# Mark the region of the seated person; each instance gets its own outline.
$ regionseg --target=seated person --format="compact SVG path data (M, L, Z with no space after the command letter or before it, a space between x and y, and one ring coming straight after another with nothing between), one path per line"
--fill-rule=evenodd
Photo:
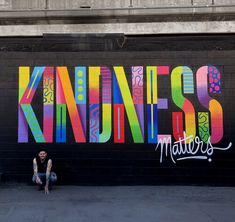
M52 166L52 160L48 158L48 154L46 150L45 149L41 149L33 160L33 168L34 174L32 180L34 183L38 184L40 189L42 189L44 186L45 194L49 194L49 184L51 187L51 184L57 181L57 177L55 173L53 172L51 172Z

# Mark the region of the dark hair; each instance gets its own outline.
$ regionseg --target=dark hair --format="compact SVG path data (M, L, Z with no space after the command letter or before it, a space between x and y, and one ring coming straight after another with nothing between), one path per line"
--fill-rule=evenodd
M43 151L47 153L48 155L48 151L45 149L39 149L37 153L37 155L41 152Z

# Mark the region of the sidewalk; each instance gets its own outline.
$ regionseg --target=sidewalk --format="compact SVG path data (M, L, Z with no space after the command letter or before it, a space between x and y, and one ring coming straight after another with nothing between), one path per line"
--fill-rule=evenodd
M119 186L115 187L105 186L96 187L88 186L55 186L50 194L46 195L41 191L37 191L36 187L23 185L9 186L0 186L0 221L3 222L92 222L186 222L235 222L235 187L207 187L185 186Z

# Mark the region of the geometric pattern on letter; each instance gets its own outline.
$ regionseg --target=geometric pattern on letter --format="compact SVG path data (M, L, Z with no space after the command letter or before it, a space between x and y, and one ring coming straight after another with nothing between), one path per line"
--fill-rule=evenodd
M75 67L75 96L76 104L86 104L86 67Z
M209 127L209 117L208 112L198 112L198 116L199 132L200 138L201 138L203 142L207 143L210 136Z
M91 104L89 105L90 121L90 137L89 141L92 142L99 142L99 104Z
M183 75L183 89L185 94L193 94L194 92L194 86L193 75L192 70L187 67L188 66L184 66L182 67L183 71L182 69Z
M220 73L218 69L216 67L212 66L208 66L208 70L209 78L210 87L209 89L210 93L219 93L221 92L220 79Z
M143 104L143 66L133 66L132 69L132 95L134 104Z

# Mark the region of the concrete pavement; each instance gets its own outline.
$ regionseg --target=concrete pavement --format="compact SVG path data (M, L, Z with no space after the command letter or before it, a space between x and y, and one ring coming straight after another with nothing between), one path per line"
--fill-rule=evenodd
M199 222L235 222L235 187L210 187L188 186L98 186L55 186L50 194L46 195L41 191L37 191L36 187L16 184L18 185L0 185L0 222L52 222L56 221L61 222L140 222L163 222L182 221Z

